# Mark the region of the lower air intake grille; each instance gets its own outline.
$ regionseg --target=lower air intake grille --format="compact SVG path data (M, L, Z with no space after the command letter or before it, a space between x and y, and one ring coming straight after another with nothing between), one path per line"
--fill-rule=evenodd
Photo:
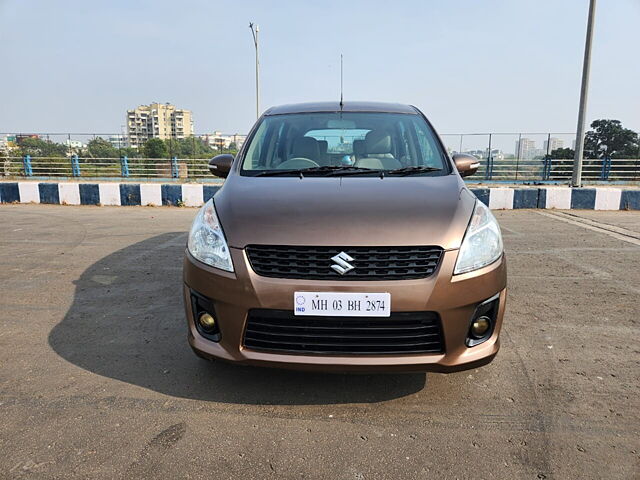
M426 353L435 354L444 352L444 345L438 314L431 312L404 312L394 313L389 317L353 317L349 318L333 317L295 316L290 311L278 310L256 310L249 311L244 338L244 347L254 350L289 353L337 355L422 354Z

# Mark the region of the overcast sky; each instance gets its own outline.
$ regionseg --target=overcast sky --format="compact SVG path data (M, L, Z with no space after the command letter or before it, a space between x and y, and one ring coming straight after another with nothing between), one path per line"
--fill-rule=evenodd
M119 132L127 109L154 101L170 102L193 111L196 132L246 132L255 120L254 53L248 21L259 23L261 48L262 108L283 103L339 98L339 56L344 53L344 92L346 100L374 100L412 103L424 111L441 133L466 132L575 131L588 5L588 0L567 0L271 1L58 1L0 0L0 93L0 132ZM640 0L598 0L588 118L616 118L638 132L640 125Z

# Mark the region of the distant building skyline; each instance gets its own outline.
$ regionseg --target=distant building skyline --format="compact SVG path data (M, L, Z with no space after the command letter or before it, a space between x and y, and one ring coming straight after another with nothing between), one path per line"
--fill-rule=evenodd
M486 159L489 155L489 151L488 147L484 149L477 149L473 150L473 149L463 151L462 153L467 154L473 155L480 159ZM495 149L491 148L491 158L495 161L501 161L505 159L505 153L500 149ZM450 153L457 153L456 151L450 151Z
M63 144L72 149L80 149L85 147L86 146L82 141L68 139L63 142Z
M247 136L236 133L237 134L224 134L219 131L214 131L213 133L200 135L200 137L206 144L215 149L229 148L233 142L238 150L243 144Z

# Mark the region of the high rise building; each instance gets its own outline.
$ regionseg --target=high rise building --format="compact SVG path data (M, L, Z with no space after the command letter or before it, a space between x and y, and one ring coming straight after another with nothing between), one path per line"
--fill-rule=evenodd
M532 159L536 156L537 152L535 145L535 141L528 138L521 138L515 142L515 152L516 158L525 159Z
M129 146L136 148L145 143L148 139L152 138L169 139L169 138L180 139L192 136L194 131L193 126L192 114L190 110L179 109L169 103L163 104L157 103L153 103L149 105L142 105L134 109L127 111L127 135Z
M545 155L548 151L550 153L557 149L564 148L564 141L561 139L554 137L550 137L549 139L544 141L544 144L543 149L545 153Z

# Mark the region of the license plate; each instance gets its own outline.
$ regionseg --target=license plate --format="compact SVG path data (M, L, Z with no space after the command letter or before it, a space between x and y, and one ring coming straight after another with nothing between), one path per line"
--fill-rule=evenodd
M389 293L353 293L331 292L294 292L294 314L302 316L334 316L357 317L390 317L391 298Z

